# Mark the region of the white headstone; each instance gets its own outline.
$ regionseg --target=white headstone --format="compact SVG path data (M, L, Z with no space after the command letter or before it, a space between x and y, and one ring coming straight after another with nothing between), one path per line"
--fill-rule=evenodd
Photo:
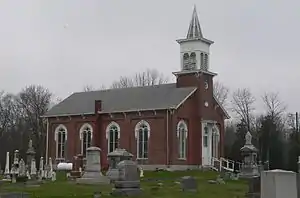
M44 161L42 156L40 159L39 173L41 178L45 177L44 171L45 173L44 168Z
M9 152L7 152L6 155L6 162L4 175L9 175L10 173L9 159Z
M32 159L31 163L31 167L30 174L32 175L36 175L37 173L36 167L36 163L35 159Z
M19 176L26 176L26 165L24 160L22 158L19 162Z
M261 198L297 198L297 188L296 173L291 171L279 170L271 170L269 171L263 171L261 174Z

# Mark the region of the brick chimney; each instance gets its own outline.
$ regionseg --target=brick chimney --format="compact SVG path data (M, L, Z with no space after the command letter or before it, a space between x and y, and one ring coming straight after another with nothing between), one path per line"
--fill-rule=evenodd
M100 100L95 100L95 114L97 114L99 113L97 112L102 110L102 101Z

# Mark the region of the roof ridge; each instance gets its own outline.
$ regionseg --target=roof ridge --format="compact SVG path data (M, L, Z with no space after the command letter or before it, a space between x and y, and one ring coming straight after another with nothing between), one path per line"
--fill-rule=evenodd
M139 86L128 87L120 88L113 88L98 90L87 91L73 92L74 93L70 95L76 94L83 93L99 92L111 91L116 90L124 90L128 89L141 88L151 88L158 87L166 85L172 85L177 83L164 83L162 84L153 85Z

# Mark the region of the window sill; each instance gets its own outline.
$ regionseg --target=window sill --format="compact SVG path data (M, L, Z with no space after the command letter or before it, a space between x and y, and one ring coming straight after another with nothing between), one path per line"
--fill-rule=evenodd
M186 161L186 158L178 158L178 160L182 161Z

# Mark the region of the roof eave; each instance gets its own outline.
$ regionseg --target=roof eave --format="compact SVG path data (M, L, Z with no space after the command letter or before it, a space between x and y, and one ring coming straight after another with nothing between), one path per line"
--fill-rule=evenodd
M175 40L178 41L176 42L180 44L185 42L194 41L201 41L209 45L213 44L214 42L215 41L211 41L211 40L200 37L196 38L191 38L179 39Z
M220 108L221 108L225 115L226 119L230 119L231 117L230 116L223 106L215 96L214 94L213 97L216 102Z
M198 69L196 70L186 70L175 72L173 72L171 73L177 77L179 75L185 74L189 74L193 73L202 74L202 73L204 74L208 74L214 76L215 76L218 74L213 72L208 71L200 70L202 69Z
M152 111L166 110L170 109L174 109L174 107L166 107L164 108L157 108L141 109L134 109L130 110L116 111L98 111L98 114L106 114L121 113L128 113L137 112Z
M45 115L39 117L44 118L58 117L62 117L75 116L90 115L96 114L93 112L89 112L91 113L83 113L69 114L57 114L55 115L56 114L49 115Z

